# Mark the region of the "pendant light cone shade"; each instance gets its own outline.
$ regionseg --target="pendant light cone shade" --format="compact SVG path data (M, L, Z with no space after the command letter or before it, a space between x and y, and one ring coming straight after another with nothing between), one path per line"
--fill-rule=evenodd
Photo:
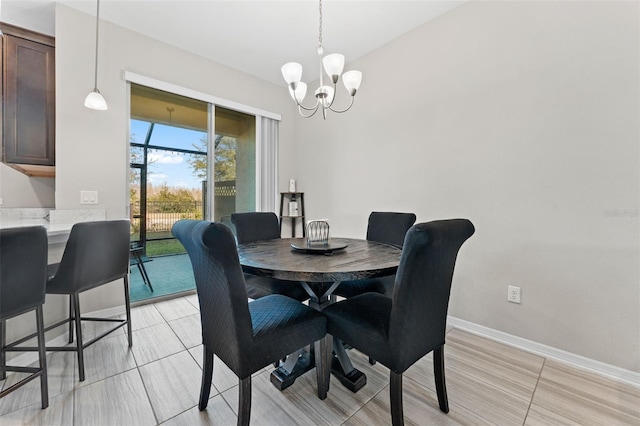
M87 96L84 103L85 107L96 110L107 110L108 108L106 101L97 88L98 59L98 50L99 20L100 0L97 0L96 25L96 37L95 60L95 73L94 88Z
M84 103L85 107L96 110L107 110L108 108L107 104L104 98L96 88L94 91L90 92L87 96Z

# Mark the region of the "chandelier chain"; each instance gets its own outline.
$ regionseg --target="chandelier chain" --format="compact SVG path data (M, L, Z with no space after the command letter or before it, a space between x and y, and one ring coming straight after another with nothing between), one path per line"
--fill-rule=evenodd
M319 3L319 48L322 48L322 17L323 19L322 10L322 0L320 0Z

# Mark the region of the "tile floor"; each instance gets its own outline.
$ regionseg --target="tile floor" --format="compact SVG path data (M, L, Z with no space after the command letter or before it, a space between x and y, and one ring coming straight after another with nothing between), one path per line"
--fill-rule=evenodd
M0 400L0 426L17 424L55 425L235 425L238 393L236 377L219 360L215 362L214 381L207 410L201 413L197 409L201 372L200 328L197 297L193 295L133 308L134 347L129 351L123 329L93 345L85 351L86 381L78 383L75 353L52 353L48 354L50 407L45 410L40 409L38 380ZM640 388L596 375L456 329L448 331L445 354L450 413L446 415L438 411L430 356L425 357L405 373L404 388L405 422L410 425L640 425ZM388 371L382 365L369 366L365 356L352 349L351 356L355 365L367 374L368 384L354 395L332 377L328 399L321 401L316 397L315 374L306 374L283 392L277 391L269 382L270 368L254 374L251 425L390 425L388 386ZM0 387L12 384L18 375L12 372ZM85 336L98 331L87 325Z

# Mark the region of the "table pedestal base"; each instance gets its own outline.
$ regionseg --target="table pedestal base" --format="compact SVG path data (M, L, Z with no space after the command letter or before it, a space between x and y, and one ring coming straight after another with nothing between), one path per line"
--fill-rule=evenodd
M334 356L332 359L331 368L331 373L348 389L354 393L356 392L366 385L366 375L362 372L354 368L350 372L345 374L338 358Z
M293 384L297 378L315 367L313 355L306 351L303 351L298 358L292 370L288 373L282 364L271 373L270 380L273 385L281 391L287 388Z

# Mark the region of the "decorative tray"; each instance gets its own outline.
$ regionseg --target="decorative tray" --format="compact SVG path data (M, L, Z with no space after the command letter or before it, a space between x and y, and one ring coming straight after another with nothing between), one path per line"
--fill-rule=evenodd
M349 245L345 243L339 243L317 244L307 245L306 241L304 241L300 244L292 243L291 246L293 249L301 252L313 254L333 254L334 251L341 250L347 247Z

